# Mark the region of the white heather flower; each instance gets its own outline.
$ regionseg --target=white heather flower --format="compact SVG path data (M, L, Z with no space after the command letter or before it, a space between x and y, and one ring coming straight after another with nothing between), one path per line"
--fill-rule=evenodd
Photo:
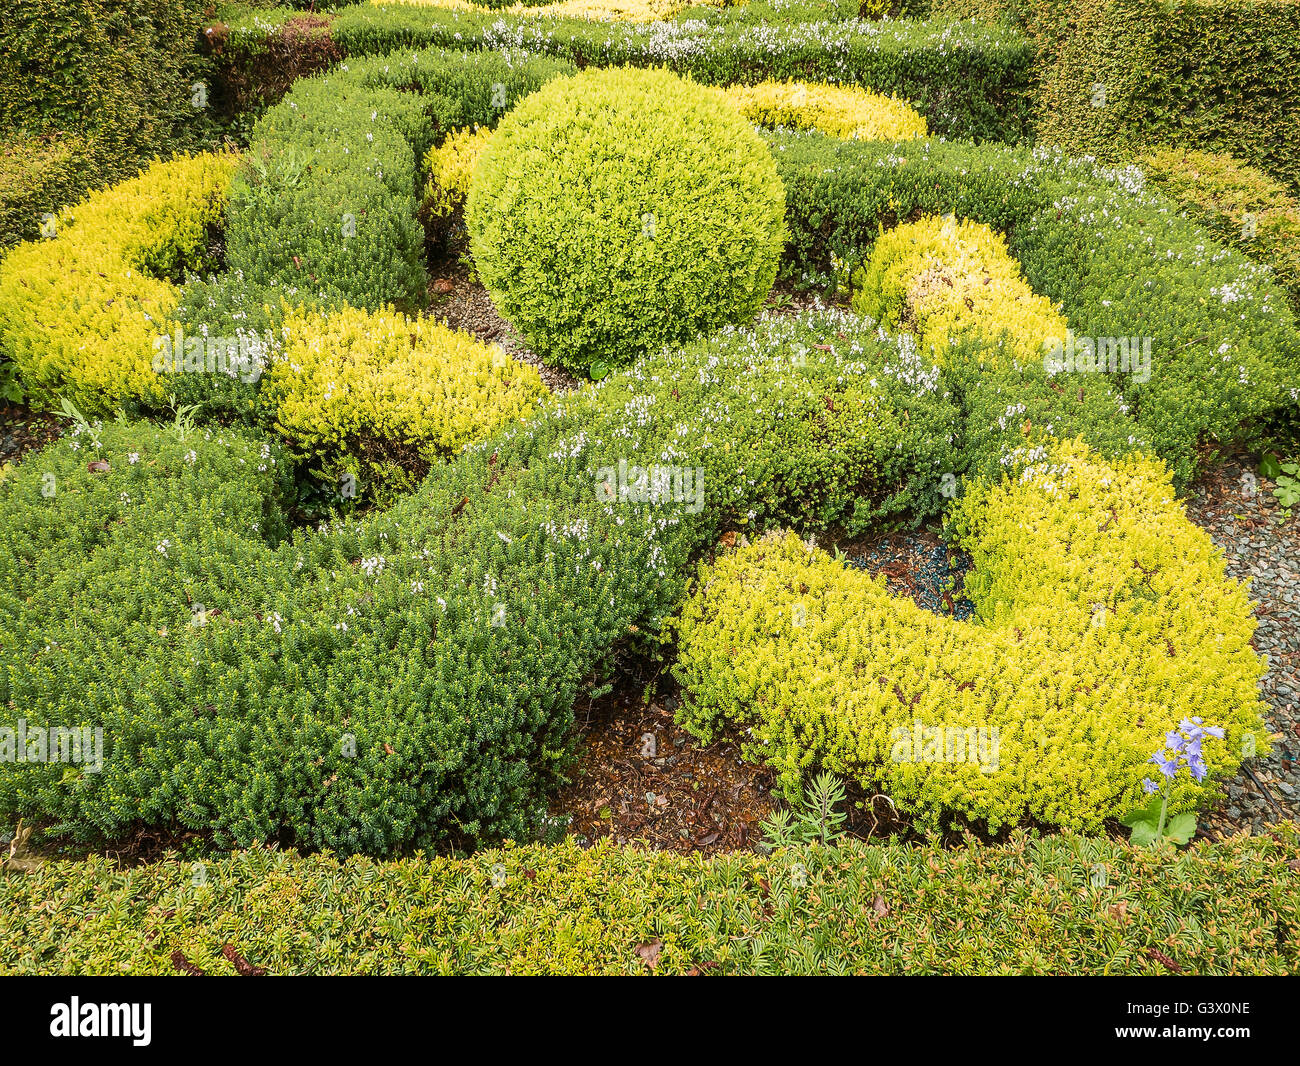
M139 453L133 452L128 454L128 462L133 465L139 461Z
M164 539L156 545L156 549L161 555L166 556L168 555L168 549L171 543L169 539Z

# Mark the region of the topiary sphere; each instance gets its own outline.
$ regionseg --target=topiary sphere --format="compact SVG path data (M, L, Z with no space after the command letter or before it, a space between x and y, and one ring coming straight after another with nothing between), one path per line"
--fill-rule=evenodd
M595 377L646 352L682 343L722 324L746 322L758 311L774 280L784 242L785 193L769 150L743 117L714 92L662 70L604 69L555 80L521 102L499 125L476 171L465 208L476 268L498 307L545 361Z

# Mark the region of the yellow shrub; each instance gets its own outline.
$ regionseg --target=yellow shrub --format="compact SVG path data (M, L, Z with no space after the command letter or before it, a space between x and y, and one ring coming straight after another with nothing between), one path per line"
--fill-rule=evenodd
M350 308L326 313L288 309L283 328L284 348L263 381L263 396L274 406L279 429L307 449L347 447L371 440L414 447L426 461L436 460L516 419L527 416L546 390L536 370L509 357L505 352L427 319L412 320L390 308L375 312Z
M57 394L69 397L87 414L110 410L129 397L159 397L163 391L152 368L155 339L169 332L167 320L177 302L179 289L167 278L182 280L185 269L196 272L212 267L205 259L208 227L218 225L224 214L230 180L237 158L234 154L206 154L154 164L137 177L95 194L79 205L62 211L54 223L54 236L16 246L0 263L0 351L14 361L25 388L40 400Z
M1142 778L1158 774L1147 761L1186 715L1226 728L1224 741L1206 741L1205 758L1212 773L1232 773L1252 744L1265 745L1256 686L1264 670L1250 643L1254 624L1245 588L1228 579L1209 536L1186 519L1161 466L1143 457L1107 464L1078 442L1066 442L1016 477L971 492L958 507L955 521L975 565L966 582L976 620L959 623L889 594L882 581L848 568L792 536L769 538L705 566L677 625L680 656L677 671L689 697L680 719L696 736L710 740L723 720L750 729L745 750L772 763L788 788L816 764L858 779L866 789L883 792L928 831L969 819L991 829L1028 821L1095 831L1104 819L1140 805ZM1191 807L1198 791L1183 772L1171 808Z
M476 126L452 132L442 144L431 149L426 157L425 166L429 174L425 192L425 208L431 218L444 218L451 215L464 202L477 163L491 137L492 129Z
M978 335L996 342L998 349L1020 363L1043 361L1046 342L1065 339L1066 320L1047 298L1033 293L1007 249L1005 238L982 223L931 216L887 230L879 237L866 264L854 275L853 309L877 320L887 329L913 332L941 363L949 346L965 336ZM995 355L994 364L1005 363Z
M907 103L857 87L795 82L765 82L754 86L734 85L720 91L753 123L770 128L813 129L828 135L846 139L894 141L926 137L927 129L924 118Z

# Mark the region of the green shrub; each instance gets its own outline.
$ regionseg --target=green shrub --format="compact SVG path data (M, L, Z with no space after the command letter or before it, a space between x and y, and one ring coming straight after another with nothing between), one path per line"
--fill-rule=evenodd
M667 345L675 345L722 324L747 322L762 304L774 280L783 243L784 196L769 153L744 119L714 94L664 71L611 70L586 72L554 82L516 107L499 126L477 167L465 210L476 267L498 307L544 359L576 372L599 374Z
M942 617L886 592L885 581L846 567L791 535L767 538L701 569L697 589L676 626L680 655L675 671L686 695L677 720L705 743L725 724L743 730L743 751L775 767L782 787L794 795L813 766L854 777L868 793L882 792L924 832L973 823L990 831L1025 822L1093 831L1139 804L1151 755L1190 710L1227 730L1224 742L1206 746L1205 759L1213 774L1235 773L1243 752L1266 742L1256 689L1265 667L1250 645L1254 625L1245 587L1227 579L1212 542L1172 501L1168 475L1148 460L1102 462L1083 445L1066 443L1026 456L998 486L975 481L955 511L958 542L974 559L965 583L977 620L969 624ZM1201 793L1188 779L1175 785L1170 810L1188 809Z
M1138 154L1137 162L1162 191L1181 206L1190 218L1224 242L1233 245L1249 257L1272 267L1279 284L1287 289L1293 313L1300 319L1300 198L1260 171L1227 155L1170 148L1157 148Z
M996 472L1000 460L1025 441L1005 410L1023 403L1070 417L1070 434L1101 444L1125 424L1130 446L1145 446L1170 464L1180 489L1195 474L1197 441L1240 439L1287 399L1300 371L1300 340L1285 296L1268 271L1218 243L1184 217L1133 168L1106 169L1056 153L932 142L870 143L780 132L766 135L787 192L787 270L809 283L825 284L867 260L881 231L924 216L948 215L983 223L1007 236L1008 248L1033 291L1058 305L1075 335L1087 337L1149 336L1152 340L1151 375L1089 374L1051 383L1040 365L1023 364L970 381L979 394L967 424L988 446L968 449L972 464ZM1014 381L1019 391L1007 397L998 390ZM1056 436L1067 432L1061 422L1048 419Z
M649 360L590 389L551 401L532 422L504 430L488 445L471 447L391 509L273 546L258 539L279 523L273 467L234 446L243 437L230 430L195 431L178 444L148 425L106 426L99 450L111 471L90 477L83 440L69 439L29 457L0 486L0 649L0 725L86 723L105 729L104 770L64 781L65 766L0 763L0 819L26 818L59 836L100 841L142 824L211 831L216 846L273 839L380 854L416 847L534 833L543 796L565 759L577 694L600 678L621 641L654 639L680 601L691 555L714 542L720 530L808 516L810 524L935 511L938 471L951 468L956 412L921 365L850 317L781 319ZM45 472L96 488L42 496ZM210 609L206 625L191 624L194 601Z
M1242 837L1174 852L1064 834L1038 840L1020 833L993 847L810 846L767 856L743 851L706 859L611 845L506 848L461 859L416 857L389 863L260 849L203 862L203 884L195 886L196 865L173 858L123 869L106 859L48 864L28 876L0 877L0 973L177 974L176 957L214 976L236 973L223 945L274 975L460 973L687 974L855 973L868 974L1128 974L1152 977L1167 973L1166 959L1191 974L1288 974L1300 967L1300 889L1292 867L1300 857L1296 827L1282 824L1271 835ZM647 966L645 947L658 943L655 964Z

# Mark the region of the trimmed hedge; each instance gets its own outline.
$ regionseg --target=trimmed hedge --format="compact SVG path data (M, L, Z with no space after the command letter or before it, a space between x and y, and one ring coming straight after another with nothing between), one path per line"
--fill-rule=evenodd
M1002 368L1016 362L1029 364L1043 356L1047 340L1065 341L1067 323L1047 299L1032 292L1007 252L1005 239L983 224L929 216L893 228L879 237L864 268L854 278L853 309L875 319L893 332L904 326L938 362L946 364L959 340L977 336L996 343L998 351L987 362Z
M896 21L871 23L828 13L806 20L763 22L761 10L727 9L703 22L689 9L676 21L642 25L551 17L364 4L338 12L328 27L332 41L347 57L359 57L422 48L506 50L516 57L549 56L579 66L663 66L708 85L790 80L858 85L913 104L937 134L1016 143L1029 131L1032 48L1022 34L1012 28L946 21ZM274 16L263 29L264 12L226 16L230 42L241 41L233 53L256 54L258 43L277 32Z
M425 302L424 235L416 217L423 177L417 178L417 162L448 132L475 124L494 125L503 110L569 67L544 58L515 63L497 53L427 52L369 61L296 83L288 97L258 121L247 158L233 186L227 237L227 267L253 295L247 302L344 305L376 310L389 303L411 312Z
M1229 153L1262 169L1300 192L1300 109L1293 103L1300 95L1300 5L1293 0L1178 0L1014 0L1015 15L1038 46L1037 139L1113 160L1129 157L1148 143L1171 143L1198 150ZM1104 100L1094 91L1097 84L1105 86Z
M217 846L275 839L382 855L413 847L526 836L536 830L545 792L563 767L576 695L603 672L621 641L653 641L680 600L690 558L728 526L804 520L808 525L935 512L939 471L952 468L957 413L916 359L847 316L772 321L757 334L738 331L650 360L578 394L554 399L532 422L467 451L388 511L277 545L263 544L276 509L273 470L250 459L236 478L227 458L234 435L224 430L194 431L181 443L145 425L106 425L99 450L110 471L88 475L81 440L65 440L27 458L0 486L0 648L0 722L92 723L105 729L104 771L65 778L66 766L0 763L0 821L20 816L77 840L112 839L139 825L208 830ZM82 490L43 496L45 472ZM195 602L208 607L206 625L192 625Z
M208 154L154 164L133 179L93 195L76 207L63 209L56 218L54 236L15 247L0 262L0 354L14 361L25 389L42 401L65 395L89 414L100 413L139 398L158 400L162 394L152 366L159 338L170 333L168 321L186 273L213 267L212 237L225 212L227 192L237 156Z
M385 492L411 480L406 471L414 466L418 477L432 464L530 414L546 390L536 370L493 347L426 319L413 320L393 311L369 312L348 308L323 315L291 311L283 327L284 342L264 386L262 400L274 413L276 428L307 453L325 454L332 474L352 473L365 483L379 483Z
M926 122L913 108L902 102L854 87L796 82L765 82L757 85L734 85L721 90L725 97L753 123L767 128L814 129L830 136L851 139L894 141L927 136Z
M1014 466L998 486L971 483L954 516L960 546L975 560L964 587L976 610L973 624L946 619L887 592L885 581L851 569L791 535L767 538L703 568L679 622L677 675L685 691L678 721L707 744L725 723L742 731L745 754L774 766L784 790L798 796L805 775L818 766L853 778L869 793L883 793L924 832L974 824L990 832L1028 822L1092 831L1141 804L1143 778L1152 775L1149 758L1191 712L1226 730L1226 741L1206 745L1205 762L1216 777L1235 772L1243 755L1268 744L1256 690L1266 666L1250 645L1254 624L1245 586L1227 579L1213 543L1173 502L1167 474L1149 459L1103 463L1082 444L1066 442ZM1195 807L1204 791L1185 777L1173 787L1171 812Z
M749 323L771 291L784 241L784 193L770 154L748 122L716 94L665 71L592 70L555 80L507 113L476 167L464 211L476 268L497 306L541 358L575 373L599 376L646 353L681 344L721 325Z
M1216 242L1186 219L1133 168L1106 169L1056 153L920 141L883 144L779 132L768 135L787 194L787 269L798 278L823 285L868 260L880 232L923 216L955 214L1003 232L1030 288L1058 305L1075 334L1086 337L1151 336L1153 373L1143 382L1133 375L1087 374L1054 389L1040 361L954 381L967 408L968 450L973 467L996 473L1003 458L1025 442L1017 424L1008 424L1003 393L1014 376L1015 402L1028 406L1023 419L1038 427L1051 425L1055 436L1081 436L1108 455L1144 446L1169 462L1180 490L1194 476L1199 439L1236 440L1285 402L1300 373L1300 338L1283 292L1266 270ZM1119 452L1106 446L1123 426Z
M1186 215L1220 240L1235 247L1254 260L1272 267L1279 284L1288 290L1292 311L1300 320L1300 198L1262 172L1227 155L1168 148L1156 148L1138 154L1137 163L1157 186L1184 209Z
M1133 847L1069 834L1037 839L1019 833L1004 845L952 849L847 845L786 850L770 856L736 853L707 859L598 844L585 852L571 843L487 851L467 859L413 858L391 863L261 850L203 863L203 884L195 885L197 865L174 859L123 870L102 858L45 865L28 876L0 877L0 974L174 974L182 961L215 976L237 972L221 948L229 942L244 959L274 975L371 974L1097 974L1162 975L1172 964L1189 974L1288 974L1300 967L1300 883L1291 868L1300 860L1300 836L1291 824L1272 833L1178 850ZM653 967L636 949L659 944Z

